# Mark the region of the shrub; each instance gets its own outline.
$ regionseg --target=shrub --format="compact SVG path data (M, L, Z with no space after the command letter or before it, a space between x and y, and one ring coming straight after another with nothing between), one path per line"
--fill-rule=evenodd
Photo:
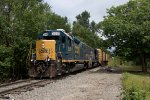
M12 56L11 58L12 51L10 47L5 47L7 46L0 45L0 80L3 80L9 77L10 73L8 72L10 72L11 62Z

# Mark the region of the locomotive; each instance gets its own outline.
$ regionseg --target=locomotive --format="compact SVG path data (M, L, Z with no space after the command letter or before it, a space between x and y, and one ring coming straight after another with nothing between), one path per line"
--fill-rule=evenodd
M55 30L47 30L38 35L36 42L35 52L33 51L32 50L31 65L29 69L29 76L32 77L48 77L52 78L57 76L58 75L62 75L63 73L67 73L75 71L82 69L86 69L94 66L98 66L103 63L107 63L107 54L99 49L95 49L87 45L79 40L75 37L67 33L62 29L59 29ZM104 59L105 57L105 61Z

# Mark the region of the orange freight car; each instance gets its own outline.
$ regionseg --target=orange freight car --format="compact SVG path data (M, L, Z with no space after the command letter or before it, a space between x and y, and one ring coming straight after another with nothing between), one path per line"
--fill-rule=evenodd
M98 55L98 62L99 62L101 66L106 66L108 62L108 54L100 49L97 49Z

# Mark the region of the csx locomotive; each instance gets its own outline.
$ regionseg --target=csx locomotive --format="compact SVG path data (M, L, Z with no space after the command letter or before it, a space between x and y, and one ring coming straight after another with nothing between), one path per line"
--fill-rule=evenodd
M62 29L58 29L56 30L47 30L41 33L37 38L36 42L35 53L32 53L31 61L31 65L29 69L29 76L32 77L51 77L49 78L55 77L64 73L67 73L75 71L86 68L88 68L102 64L107 62L107 54L99 49L95 49L78 40L77 38L67 33Z

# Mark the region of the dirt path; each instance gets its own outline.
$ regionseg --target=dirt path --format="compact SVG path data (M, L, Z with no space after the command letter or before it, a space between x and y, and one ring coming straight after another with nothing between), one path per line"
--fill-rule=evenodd
M55 82L47 85L47 86L40 88L35 89L32 91L27 92L19 94L19 95L16 94L10 95L10 97L15 99L16 100L120 100L121 86L121 81L120 79L122 75L121 74L113 73L109 73L99 68L94 68L75 75L71 75L64 78L65 79L58 80Z

